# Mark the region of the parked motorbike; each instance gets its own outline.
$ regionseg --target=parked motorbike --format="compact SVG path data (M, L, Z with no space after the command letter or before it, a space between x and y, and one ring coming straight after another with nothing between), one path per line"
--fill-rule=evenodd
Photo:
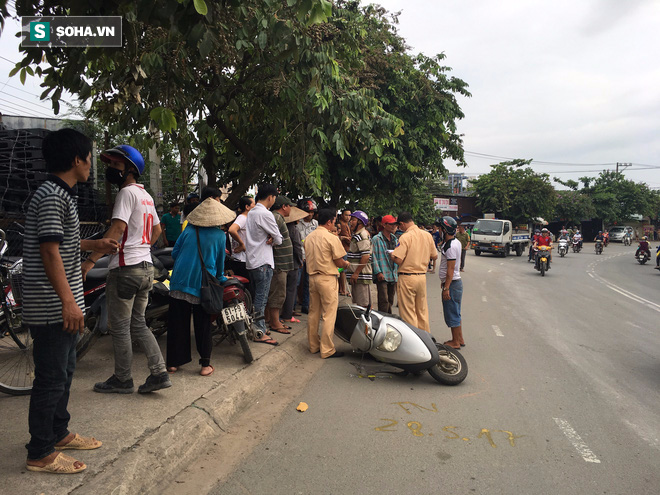
M105 292L109 258L107 256L98 260L93 269L88 272L83 286L84 290L86 311L85 318L85 331L80 337L76 346L77 359L82 359L94 343L100 336L108 333L108 311ZM152 261L154 268L154 281L149 295L149 299L145 313L146 324L157 337L161 335L167 331L167 315L169 307L169 289L168 285L169 272L161 260L168 262L166 253L160 253L160 258L155 250L152 254Z
M551 246L538 246L538 251L536 255L536 260L535 269L539 271L543 277L550 266L550 256Z
M4 230L0 230L0 392L12 395L26 395L30 394L34 377L34 367L32 355L32 338L27 326L22 323L22 294L23 280L22 267L23 261L21 257L13 257L5 256L9 248Z
M233 276L223 283L223 299L224 307L221 314L217 316L213 323L214 327L212 331L216 345L228 338L231 344L240 343L245 363L250 363L254 360L248 341L248 336L252 331L252 316L253 312L252 299L250 293L246 288L249 283L248 279L238 276Z
M598 255L602 254L603 250L603 241L599 240L598 239L595 243L595 253Z
M434 341L430 334L407 323L397 316L370 310L370 306L366 308L352 305L338 307L334 333L344 341L351 344L356 350L369 354L378 361L389 364L406 372L417 373L427 371L438 382L447 385L456 385L464 381L468 372L467 363L459 351Z
M559 253L561 257L563 257L567 254L568 250L568 240L566 239L560 239L558 243L558 253Z

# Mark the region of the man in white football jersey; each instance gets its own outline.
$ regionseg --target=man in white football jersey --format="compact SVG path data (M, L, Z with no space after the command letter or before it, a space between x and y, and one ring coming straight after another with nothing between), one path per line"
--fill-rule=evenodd
M172 386L163 357L154 335L146 325L145 313L153 280L153 268L151 256L151 246L161 235L161 227L152 196L136 181L145 170L144 157L134 148L127 145L120 145L101 153L101 160L107 163L106 178L110 183L119 187L114 206L111 225L105 236L119 240L119 251L110 257L106 291L110 332L113 342L115 365L115 372L107 381L94 384L94 391L102 393L133 393L134 387L131 373L132 359L132 341L136 341L145 353L150 371L145 383L138 388L138 393L146 393ZM94 252L83 265L83 274L87 273L102 254Z

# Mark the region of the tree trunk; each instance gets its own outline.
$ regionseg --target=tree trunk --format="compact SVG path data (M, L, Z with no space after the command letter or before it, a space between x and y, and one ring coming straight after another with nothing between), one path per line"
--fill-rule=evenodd
M189 179L190 171L190 150L187 146L183 146L179 145L180 155L180 159L182 171L182 179L183 199L185 202L188 192Z
M249 188L256 183L267 166L267 162L260 159L256 153L227 126L223 120L212 113L209 117L209 123L218 129L244 157L248 161L250 166L243 169L238 183L233 185L231 192L224 203L231 205L237 203Z

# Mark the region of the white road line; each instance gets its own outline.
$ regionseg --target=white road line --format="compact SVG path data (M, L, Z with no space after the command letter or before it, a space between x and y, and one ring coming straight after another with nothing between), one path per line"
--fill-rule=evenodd
M598 275L589 273L590 276L610 289L630 299L658 312L660 312L660 305L647 300L609 282Z
M482 302L486 303L487 302L487 298L486 296L482 296Z
M489 268L488 273L491 273L492 271L492 269L490 269Z
M574 447L586 462L597 463L601 462L583 441L579 435L566 420L559 418L553 418L555 422L572 444Z
M504 337L504 336L499 327L495 325L492 325L493 331L495 332L496 336L500 337Z

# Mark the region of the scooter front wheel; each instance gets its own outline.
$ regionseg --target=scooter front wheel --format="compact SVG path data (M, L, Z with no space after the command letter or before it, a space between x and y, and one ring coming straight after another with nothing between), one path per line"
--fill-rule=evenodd
M436 365L428 369L429 374L438 382L445 385L457 385L464 381L468 373L468 367L465 359L460 352L442 344L436 343L436 346L441 359Z

